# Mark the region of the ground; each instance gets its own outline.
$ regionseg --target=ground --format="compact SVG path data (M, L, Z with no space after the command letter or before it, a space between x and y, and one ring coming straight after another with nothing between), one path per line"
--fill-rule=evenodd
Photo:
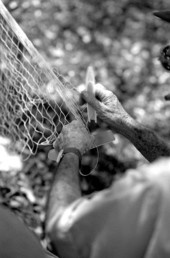
M118 0L107 0L103 1L97 0L48 0L20 0L10 1L4 0L5 5L23 29L29 38L51 66L56 68L72 85L76 87L84 83L87 66L93 65L96 75L96 80L104 84L107 88L116 93L125 108L135 119L153 129L168 140L170 135L169 127L170 117L170 104L164 100L164 95L169 91L170 77L168 73L164 71L158 59L161 50L169 41L170 24L164 23L152 15L153 10L166 9L170 8L169 0L158 0L154 1L146 0ZM55 171L55 164L47 159L48 148L41 148L37 154L25 162L20 172L13 171L7 172L1 171L0 176L0 201L18 214L39 237L44 245L46 245L43 228L45 215L45 205L52 176ZM122 137L116 135L116 141L99 148L100 157L98 165L93 174L87 177L80 177L83 194L99 190L109 186L115 177L129 168L138 166L147 162L130 143ZM93 151L85 156L84 170L90 171L90 165L95 158L97 152Z

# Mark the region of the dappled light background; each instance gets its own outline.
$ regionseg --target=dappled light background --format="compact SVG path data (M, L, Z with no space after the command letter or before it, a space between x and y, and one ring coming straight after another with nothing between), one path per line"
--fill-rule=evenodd
M35 46L50 64L62 74L76 88L84 83L87 66L92 64L95 69L96 80L103 84L117 95L128 112L140 122L153 129L168 140L170 136L170 104L164 101L164 97L170 90L170 74L163 70L158 59L160 51L170 40L170 24L164 23L152 15L153 10L166 9L170 8L169 0L157 0L153 1L147 0L104 0L71 0L19 0L11 1L3 0L4 3L13 16L21 26ZM44 209L52 176L55 172L55 164L47 159L48 147L41 147L37 154L24 163L22 169L17 170L10 167L8 174L2 170L0 174L0 198L1 202L17 213L36 233L45 245L43 226L45 215ZM84 194L99 190L109 186L113 180L127 169L144 164L146 161L127 140L117 135L115 142L111 143L99 148L100 156L98 166L94 173L90 177L81 178L81 186ZM96 158L96 152L92 151L84 157L84 170L88 172L92 168Z

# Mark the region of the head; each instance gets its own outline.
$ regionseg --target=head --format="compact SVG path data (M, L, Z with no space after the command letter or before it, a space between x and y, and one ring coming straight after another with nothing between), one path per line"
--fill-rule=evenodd
M168 45L162 49L160 53L160 57L159 58L162 65L166 70L170 71L170 45ZM170 10L168 11L156 11L155 10L154 15L158 17L164 21L170 23ZM170 100L170 94L169 94L165 96L165 100Z

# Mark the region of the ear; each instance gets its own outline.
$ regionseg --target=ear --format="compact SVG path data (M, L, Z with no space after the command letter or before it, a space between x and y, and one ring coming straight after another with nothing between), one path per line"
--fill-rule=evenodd
M167 22L170 23L170 10L168 11L155 11L153 14L158 17Z

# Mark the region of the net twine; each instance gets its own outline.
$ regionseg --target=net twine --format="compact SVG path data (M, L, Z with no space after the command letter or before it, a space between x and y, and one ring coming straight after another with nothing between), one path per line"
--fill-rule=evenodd
M35 48L23 31L10 14L1 1L0 2L0 136L9 138L11 140L10 149L23 154L28 157L32 154L36 154L39 145L47 145L53 142L61 131L63 126L75 119L79 120L86 128L86 125L78 105L76 103L74 96L74 91L68 83L64 83L64 78L58 73L51 68Z

